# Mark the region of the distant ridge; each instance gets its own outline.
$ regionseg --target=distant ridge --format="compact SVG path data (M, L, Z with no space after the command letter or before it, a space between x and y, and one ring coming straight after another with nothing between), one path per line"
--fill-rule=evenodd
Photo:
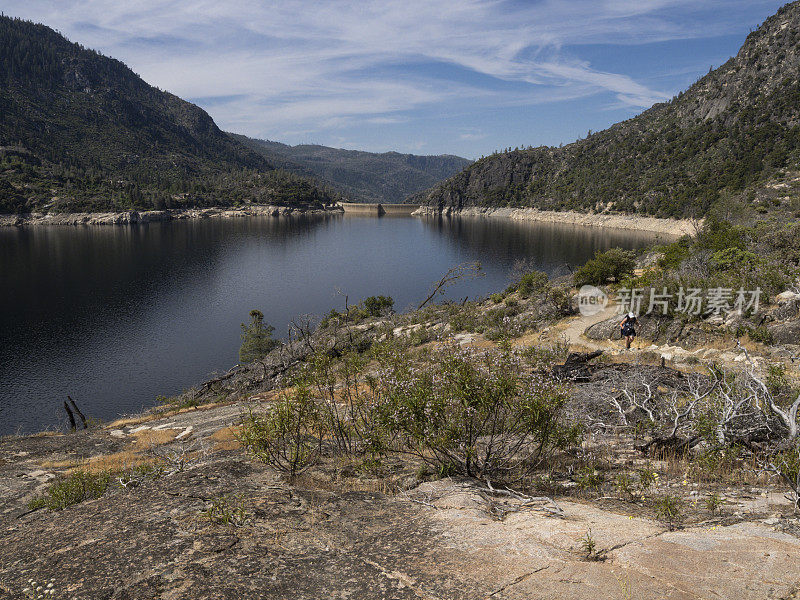
M601 212L638 212L664 217L698 216L706 213L713 203L729 194L742 194L781 176L784 169L795 169L800 163L800 1L787 4L748 37L738 54L669 102L656 105L638 116L561 148L538 147L496 154L479 160L451 178L413 199L441 210L457 210L469 206L533 207L545 210L571 210Z
M300 145L292 146L273 141L253 139L238 135L232 136L263 156L272 163L294 171L317 177L356 201L371 202L398 203L403 201L410 195L415 194L460 171L472 162L467 159L451 155L425 156L393 152L379 153L339 149L318 145Z

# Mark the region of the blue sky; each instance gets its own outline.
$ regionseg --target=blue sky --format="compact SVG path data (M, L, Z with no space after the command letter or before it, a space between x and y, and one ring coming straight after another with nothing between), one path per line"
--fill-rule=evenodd
M149 83L194 102L208 111L222 129L292 144L317 143L343 148L428 154L450 153L472 158L506 147L567 143L641 112L653 103L668 99L737 52L747 34L786 2L771 0L378 0L339 1L177 0L172 2L101 0L3 0L3 13L45 23L75 41L124 61Z

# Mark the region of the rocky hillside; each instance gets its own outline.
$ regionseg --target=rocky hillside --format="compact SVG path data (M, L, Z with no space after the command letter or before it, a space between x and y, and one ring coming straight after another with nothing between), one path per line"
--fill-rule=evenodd
M369 202L400 203L409 196L420 192L453 175L468 166L471 161L452 155L423 156L393 152L377 153L339 149L318 145L300 145L292 146L272 141L251 139L244 136L233 135L240 141L262 155L273 164L280 165L295 172L302 172L321 179L355 200Z
M800 159L800 2L792 2L785 6L748 37L737 55L667 103L657 104L639 116L561 148L541 147L496 154L480 160L462 172L415 199L442 209L458 209L471 205L496 206L522 206L556 210L640 212L660 216L694 216L704 214L721 196L746 193L780 176L784 169L796 167Z
M204 110L173 95L150 86L122 63L73 43L46 26L0 16L0 212L27 212L35 209L68 211L225 205L252 200L278 204L318 204L334 198L310 180L277 170L262 156L223 133Z

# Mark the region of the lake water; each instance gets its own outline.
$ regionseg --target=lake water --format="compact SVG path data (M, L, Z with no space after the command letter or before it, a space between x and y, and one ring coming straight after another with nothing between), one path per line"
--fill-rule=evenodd
M351 304L369 295L392 295L397 310L414 306L425 297L429 286L450 267L468 261L481 261L487 276L455 285L449 292L450 298L477 297L506 288L515 263L522 259L551 274L564 274L599 250L614 246L637 248L654 242L654 234L488 219L436 219L338 216L309 218L256 218L189 220L133 226L0 228L0 435L64 426L63 400L70 394L85 414L105 420L153 405L158 394L172 395L236 364L241 324L256 307L282 337L291 318L304 314L322 315L334 307L343 309L345 293Z

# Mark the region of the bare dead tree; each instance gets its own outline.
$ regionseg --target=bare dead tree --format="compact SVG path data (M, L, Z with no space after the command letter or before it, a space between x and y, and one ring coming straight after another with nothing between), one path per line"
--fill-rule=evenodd
M480 262L473 262L469 263L463 263L449 269L440 280L434 283L429 294L421 304L416 309L420 310L437 296L443 293L446 288L458 281L465 279L472 279L480 277L484 275Z
M761 458L761 471L778 477L790 490L786 497L793 502L794 511L800 511L800 444L796 444L794 448L779 454L773 454L767 458Z
M757 405L767 411L781 423L786 430L785 438L787 442L794 442L798 437L798 412L800 409L800 394L786 410L777 404L775 396L766 384L764 380L759 376L754 368L748 368L745 373L747 380L747 386L751 391Z
M64 408L67 413L68 418L70 423L70 430L75 432L76 428L76 422L72 411L65 400L63 403Z
M81 421L84 429L88 428L87 420L85 416L71 397L72 396L67 396L69 402L74 412L77 414Z

